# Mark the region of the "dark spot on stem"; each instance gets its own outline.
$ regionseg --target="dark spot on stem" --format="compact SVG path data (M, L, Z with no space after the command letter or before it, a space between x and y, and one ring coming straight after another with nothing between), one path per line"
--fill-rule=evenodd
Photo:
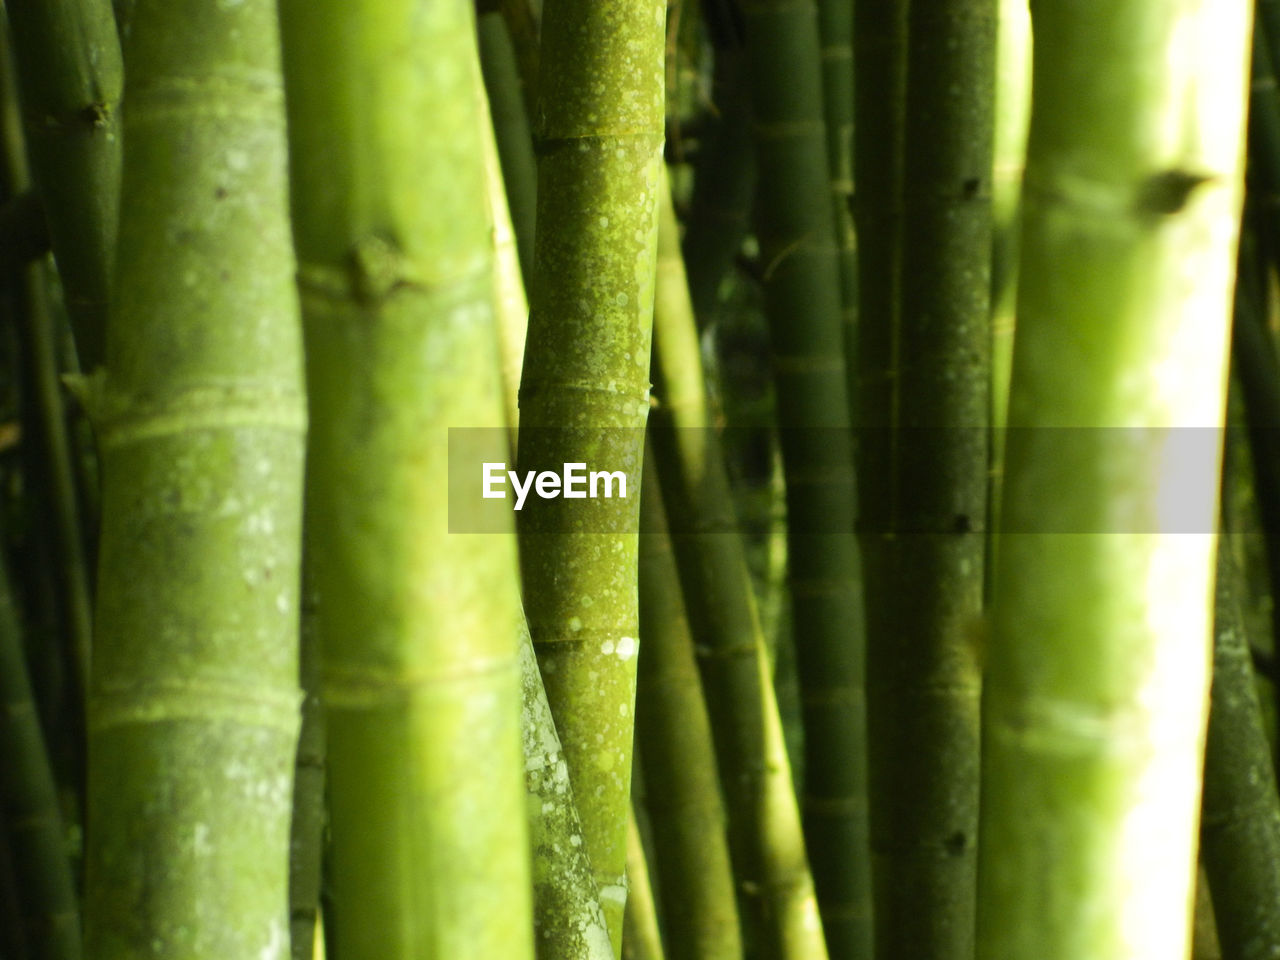
M966 200L971 200L978 196L982 185L981 179L977 177L972 177L964 181L962 185L962 197Z
M1213 176L1178 169L1174 169L1151 175L1137 189L1136 205L1139 212L1157 215L1172 215L1183 209L1193 191L1200 186L1215 179Z
M959 856L965 853L967 846L967 835L962 831L957 831L947 838L944 845L948 853L954 856Z
M972 532L972 524L968 514L958 514L954 517L953 524L953 531L960 534Z
M218 186L214 192L215 199L220 200L224 199L228 196L228 192L226 188L222 186Z
M78 113L78 118L84 123L92 127L97 128L106 126L111 112L107 104L100 102L96 102L83 107Z

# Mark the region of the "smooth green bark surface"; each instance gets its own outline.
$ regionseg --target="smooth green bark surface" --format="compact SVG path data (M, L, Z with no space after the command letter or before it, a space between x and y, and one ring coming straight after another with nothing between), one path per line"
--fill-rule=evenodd
M21 92L24 117L34 175L42 197L77 342L78 352L83 368L90 371L103 360L108 294L112 273L119 207L121 143L119 110L123 81L122 57L110 0L9 0L6 4Z
M126 55L130 78L122 126L130 145L123 172L121 225L104 376L91 383L104 485L97 619L89 707L89 747L86 954L96 960L226 960L229 956L284 960L288 955L288 848L294 753L299 723L297 675L299 553L305 418L300 330L288 225L284 113L275 4L261 0L228 5L205 0L138 0Z
M522 513L520 531L524 595L530 629L576 794L586 842L616 953L621 940L638 620L636 584L639 489L643 429L648 413L649 362L663 121L664 5L655 1L548 0L543 9L541 61L535 128L539 152L537 221L530 321L520 395L520 470L561 468L563 463L584 462L589 470L623 471L628 475L627 498L555 501L555 508ZM584 523L609 532L582 533Z
M430 960L458 957L529 958L533 953L527 819L519 735L518 590L514 537L448 532L448 427L501 427L504 422L493 311L492 254L477 93L479 76L471 5L464 0L371 2L293 0L281 6L290 121L294 226L300 264L313 433L308 465L308 540L312 550L328 735L332 908L326 915L332 953L347 960Z
M981 960L1164 959L1185 954L1190 927L1199 773L1206 697L1218 433L1223 418L1228 318L1240 195L1239 173L1249 16L1248 4L1122 2L1083 18L1078 4L1050 0L1036 3L1033 106L1023 202L1023 241L996 594L985 679L978 947Z

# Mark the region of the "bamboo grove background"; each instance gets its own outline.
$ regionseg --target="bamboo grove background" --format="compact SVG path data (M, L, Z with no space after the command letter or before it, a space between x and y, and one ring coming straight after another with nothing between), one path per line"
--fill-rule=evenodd
M4 0L0 123L0 960L617 960L1251 960L1280 955L1280 821L1275 598L1280 591L1279 3L1193 0L831 0L316 0ZM629 472L631 497L503 516L498 533L450 532L451 427L482 428L521 472L581 461Z

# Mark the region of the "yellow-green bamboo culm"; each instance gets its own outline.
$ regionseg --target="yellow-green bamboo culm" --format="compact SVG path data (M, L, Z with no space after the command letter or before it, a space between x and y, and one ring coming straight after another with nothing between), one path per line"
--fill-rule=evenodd
M325 917L332 952L349 960L498 957L528 960L533 954L528 835L519 724L518 573L514 536L448 532L448 426L502 429L504 422L493 305L493 255L486 189L473 10L467 0L287 1L281 7L290 124L292 204L305 325L312 440L308 453L308 526L322 663L321 693L326 708L332 909Z
M634 812L628 822L627 845L627 872L629 889L624 914L624 932L622 946L622 960L666 960L659 924L657 903L639 827Z
M984 682L977 956L982 960L1147 960L1184 956L1188 947L1209 654L1219 429L1223 423L1229 311L1238 220L1250 7L1244 0L1207 6L1191 0L1157 4L1126 0L1084 15L1071 0L1040 0L1035 4L1032 114L1024 186L1021 262L996 589Z
M624 471L628 478L627 498L559 501L520 514L521 557L526 613L579 808L586 843L616 954L621 942L638 621L637 550L640 470L648 409L649 363L663 123L664 5L658 0L549 0L544 6L536 131L538 158L537 213L530 321L520 391L520 471L550 469L581 461L589 470ZM575 532L588 522L600 533Z
M142 955L200 960L289 957L288 851L294 757L299 721L297 668L299 567L305 423L302 346L287 205L285 124L276 5L268 0L246 0L234 6L209 0L137 0L124 56L130 78L121 116L129 150L123 168L120 232L104 374L87 385L104 473L98 604L90 690L85 954L98 960L133 960Z

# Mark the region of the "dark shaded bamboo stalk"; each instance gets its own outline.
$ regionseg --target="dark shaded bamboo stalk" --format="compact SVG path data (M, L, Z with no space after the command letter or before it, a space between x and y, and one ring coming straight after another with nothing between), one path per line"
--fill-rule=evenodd
M863 459L859 476L887 470L889 515L883 499L864 503L860 521L869 541L867 595L871 606L868 658L872 844L875 877L877 954L899 960L970 956L973 948L978 783L979 677L968 634L982 615L988 469L990 200L995 49L995 8L990 0L912 0L909 16L899 306L890 421L871 424L876 445L887 442L889 462Z
M112 273L119 206L121 143L119 111L123 80L122 57L110 0L7 0L7 8L34 177L41 193L83 369L91 370L103 361L107 304Z
M756 168L751 139L749 91L745 76L746 56L740 41L726 36L714 52L712 96L715 113L701 144L695 169L693 193L682 246L692 306L699 329L705 329L713 320L721 283L737 257L749 227L749 217L755 186Z
M6 563L0 551L0 755L6 759L0 767L0 786L3 790L3 821L15 883L15 899L20 905L24 936L32 960L77 960L82 955L79 906L66 851L67 846L55 782L32 696L19 623Z
M521 562L527 618L576 794L584 834L616 953L621 945L638 618L636 589L638 493L648 399L654 263L663 135L663 3L589 0L548 0L544 7L535 124L539 155L535 269L527 344L520 390L520 471L561 468L564 463L583 462L592 470L626 472L630 496L593 500L559 500L520 515ZM608 533L575 534L577 525L590 522Z
M729 821L730 847L741 897L740 910L756 948L771 957L812 959L826 957L773 686L743 544L738 532L723 455L710 417L696 329L673 230L660 230L659 291L655 313L655 409L652 428L653 446L703 682ZM674 214L668 207L662 222L674 226Z
M74 466L56 350L54 323L48 291L49 280L40 265L33 265L26 273L26 309L20 311L19 338L36 419L42 479L47 486L41 495L48 500L50 531L60 612L63 622L73 692L79 702L73 713L82 717L88 684L93 616L89 570Z
M857 280L857 245L853 217L853 147L854 105L853 22L854 0L817 0L818 25L821 48L823 113L825 121L829 171L839 260L842 314L846 344L855 342L858 301Z
M1249 644L1239 604L1243 586L1233 538L1226 534L1219 539L1215 599L1213 674L1206 745L1200 835L1201 857L1209 883L1217 932L1225 960L1263 960L1280 950L1280 799L1256 691Z
M750 0L745 6L758 172L756 226L764 269L764 302L769 323L779 431L787 491L788 555L795 646L805 725L805 835L829 951L840 959L867 955L870 941L870 895L866 856L866 755L861 578L854 524L856 493L845 372L842 285L831 196L815 8L811 3Z
M647 802L654 839L654 870L659 880L671 960L740 960L742 952L737 906L712 736L679 579L656 474L657 453L646 455L642 498L639 581L642 654L639 661L636 712L637 748L648 791Z

